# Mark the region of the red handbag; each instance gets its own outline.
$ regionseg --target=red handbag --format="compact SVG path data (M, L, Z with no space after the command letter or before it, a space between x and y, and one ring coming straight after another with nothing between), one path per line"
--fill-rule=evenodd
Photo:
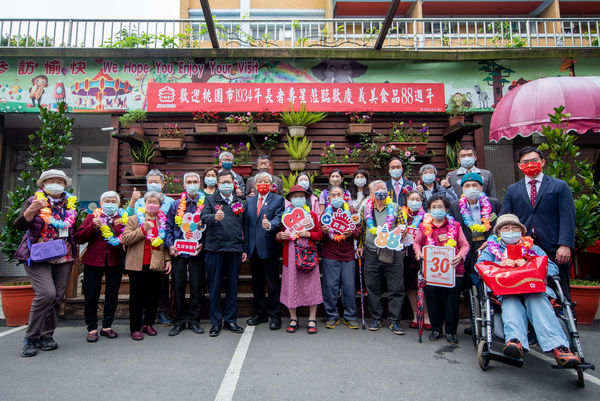
M545 292L546 288L546 280L548 265L548 256L537 256L528 260L526 264L521 267L503 267L496 263L487 261L478 263L474 265L487 286L491 289L494 295L508 295Z

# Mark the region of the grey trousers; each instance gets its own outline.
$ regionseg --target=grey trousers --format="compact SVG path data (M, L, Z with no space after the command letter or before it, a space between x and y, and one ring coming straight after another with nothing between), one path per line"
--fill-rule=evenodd
M31 339L49 338L53 336L54 331L58 324L58 317L72 268L73 262L59 264L41 263L32 263L26 270L31 282L35 295L31 308L28 325L26 332L25 337Z
M402 307L405 299L406 293L404 285L404 269L403 265L404 251L399 252L395 251L392 263L385 263L379 260L377 253L365 247L364 250L364 271L366 287L368 294L369 311L372 319L381 319L383 312L381 297L382 278L386 279L388 290L388 304L389 314L388 318L390 322L395 322L400 320Z

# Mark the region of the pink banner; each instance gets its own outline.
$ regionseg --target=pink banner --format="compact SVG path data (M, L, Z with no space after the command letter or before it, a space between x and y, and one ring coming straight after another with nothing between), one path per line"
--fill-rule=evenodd
M348 111L395 112L444 112L445 106L444 83L394 83L372 84L349 83L345 84L321 83L148 83L148 112L183 112L204 111L225 112L270 111L288 111L292 103L297 111L303 102L309 111L344 112Z

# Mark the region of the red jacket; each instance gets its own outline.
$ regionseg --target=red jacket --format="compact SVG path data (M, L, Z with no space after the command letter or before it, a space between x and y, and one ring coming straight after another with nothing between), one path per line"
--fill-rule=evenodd
M83 265L103 267L106 265L111 266L119 266L122 264L121 255L122 246L112 246L107 243L101 234L100 230L93 224L94 215L92 213L87 215L84 221L75 234L75 241L80 244L89 243L82 258ZM121 234L125 227L119 224L114 226L114 230L117 236Z

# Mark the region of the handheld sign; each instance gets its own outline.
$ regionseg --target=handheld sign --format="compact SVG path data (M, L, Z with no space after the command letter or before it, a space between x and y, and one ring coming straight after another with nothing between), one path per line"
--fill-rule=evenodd
M202 237L202 234L206 227L202 222L198 213L185 213L182 218L183 222L180 228L185 239L176 240L174 244L175 247L179 253L194 255L196 252L197 245Z
M455 257L455 248L447 246L436 246L428 245L424 247L423 246L424 276L427 285L451 288L455 287L455 269L451 264L452 259Z
M353 217L350 212L340 208L331 214L327 213L323 214L321 218L321 223L325 226L329 227L329 229L332 235L341 234L347 230L353 230L357 227L353 220Z
M282 218L282 222L285 228L285 232L289 234L291 238L296 238L299 232L312 229L314 227L314 223L310 214L302 208L294 208L288 212L283 214Z
M387 225L382 226L377 226L377 234L374 242L377 247L390 249L396 251L400 251L405 248L402 242L402 238L403 232L407 227L402 225L395 228L390 232L387 227Z

